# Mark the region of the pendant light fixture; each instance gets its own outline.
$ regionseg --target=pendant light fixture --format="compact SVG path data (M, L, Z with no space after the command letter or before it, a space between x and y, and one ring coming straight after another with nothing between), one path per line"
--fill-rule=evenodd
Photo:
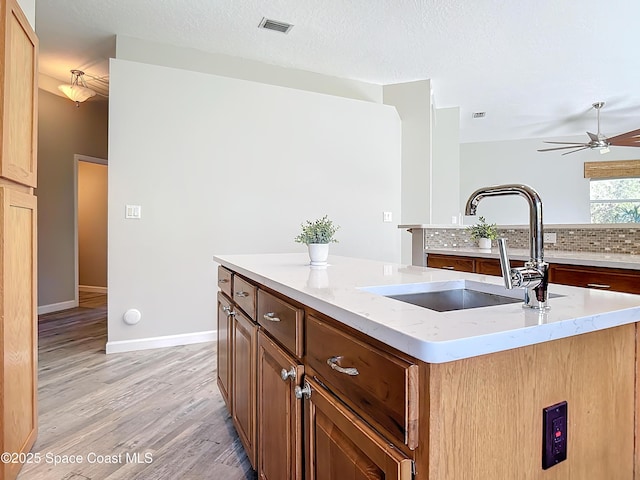
M57 88L69 98L76 103L76 107L80 107L80 102L83 102L96 95L95 91L87 87L84 77L84 72L79 70L73 69L71 72L71 85L61 85Z

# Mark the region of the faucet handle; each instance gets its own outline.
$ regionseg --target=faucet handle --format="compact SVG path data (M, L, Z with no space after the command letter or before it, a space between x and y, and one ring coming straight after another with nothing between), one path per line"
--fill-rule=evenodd
M500 261L503 279L504 279L505 287L508 289L513 289L514 287L511 272L510 262L507 251L506 240L505 238L498 238L498 244L500 256Z

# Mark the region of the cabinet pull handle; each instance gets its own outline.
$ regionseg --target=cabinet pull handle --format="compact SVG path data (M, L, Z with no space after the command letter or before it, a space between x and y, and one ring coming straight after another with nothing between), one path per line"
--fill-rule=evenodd
M222 278L224 279L220 279L219 278L218 283L225 284L223 283L228 283L229 280L226 278Z
M334 356L327 359L327 363L332 369L337 371L337 372L352 376L355 376L359 374L358 370L353 367L342 367L337 363L344 357L340 356Z
M451 266L443 266L440 268L450 270L455 270L455 267Z
M229 306L224 306L222 309L224 313L228 316L232 316L236 314Z
M284 367L281 371L281 376L282 380L286 382L288 379L295 380L296 378L296 371L295 367L291 367L291 368L288 372Z
M281 320L280 318L276 317L274 312L269 312L265 314L264 313L263 317L266 321L267 320L274 322L280 322Z
M586 286L590 288L594 288L607 289L611 288L610 285L605 284L589 283Z
M302 389L299 385L294 388L294 394L297 399L302 399L303 397L307 399L311 397L312 391L310 384L306 381L304 382L304 386Z
M236 292L235 295L242 298L250 296L249 295L249 293L244 291L238 291L240 292Z

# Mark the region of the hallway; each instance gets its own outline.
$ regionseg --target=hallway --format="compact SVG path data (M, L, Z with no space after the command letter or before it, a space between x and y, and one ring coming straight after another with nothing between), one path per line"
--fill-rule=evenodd
M150 479L193 480L214 479L235 480L255 478L217 389L215 378L215 343L209 343L108 355L104 351L106 340L106 294L80 293L80 307L41 316L39 320L39 432L30 463L24 465L18 480L83 480Z

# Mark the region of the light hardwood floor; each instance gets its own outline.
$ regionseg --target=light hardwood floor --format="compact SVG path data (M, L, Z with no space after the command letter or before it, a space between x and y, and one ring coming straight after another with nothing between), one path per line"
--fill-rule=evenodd
M200 480L213 479L230 480L255 478L216 386L215 361L215 343L210 343L107 355L104 350L106 339L106 295L81 293L79 308L41 316L39 324L39 432L30 465L25 463L18 480ZM71 456L76 456L83 463L71 463ZM62 463L54 465L56 458Z

